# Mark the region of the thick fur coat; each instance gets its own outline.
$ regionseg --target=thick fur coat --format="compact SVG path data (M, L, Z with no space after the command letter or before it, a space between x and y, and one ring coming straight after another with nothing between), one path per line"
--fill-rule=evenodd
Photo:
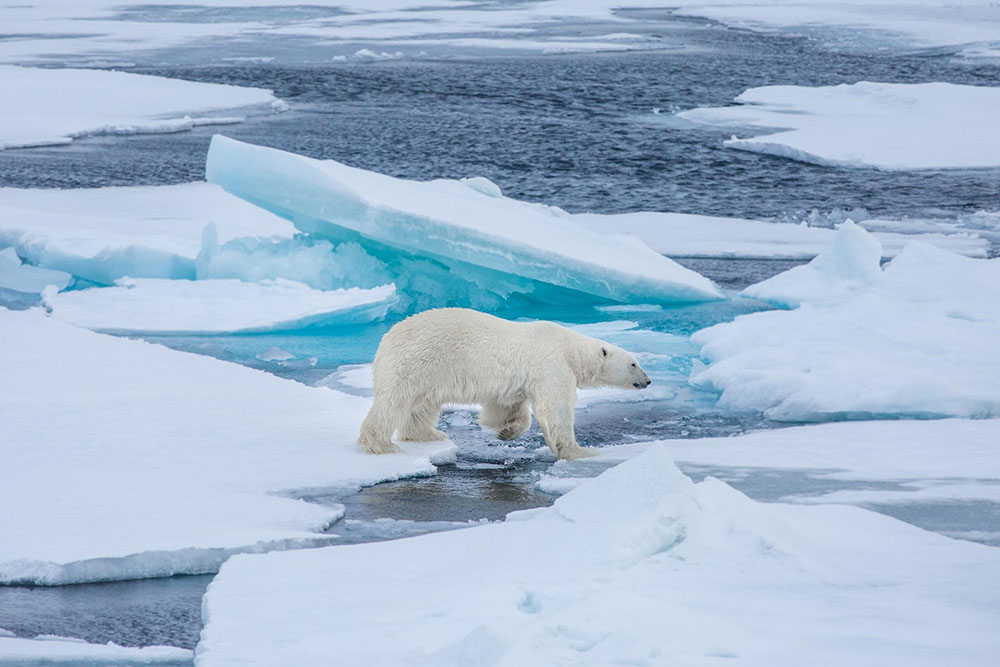
M550 322L516 323L468 309L450 308L425 311L396 324L383 337L374 361L374 403L362 426L359 442L365 451L378 454L400 451L392 441L394 433L402 441L426 441L446 439L446 435L435 428L443 403L481 404L480 424L495 430L501 440L519 438L529 427L533 410L550 449L558 458L573 459L594 454L577 443L574 432L574 409L577 388L615 386L630 389L647 387L651 381L632 355L619 347L580 334Z

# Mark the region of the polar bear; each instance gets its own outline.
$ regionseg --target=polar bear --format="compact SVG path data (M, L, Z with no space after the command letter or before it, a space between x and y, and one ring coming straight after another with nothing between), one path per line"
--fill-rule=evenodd
M594 455L594 450L579 446L574 435L574 410L577 388L604 386L639 389L649 386L650 379L633 356L621 348L575 332L551 322L516 323L468 309L446 308L425 311L394 325L382 338L374 360L374 402L361 428L359 443L366 452L379 454L401 451L391 440L396 431L402 441L427 441L447 439L446 435L435 428L443 403L481 404L479 423L496 431L501 440L514 440L529 429L532 409L553 454L564 460Z

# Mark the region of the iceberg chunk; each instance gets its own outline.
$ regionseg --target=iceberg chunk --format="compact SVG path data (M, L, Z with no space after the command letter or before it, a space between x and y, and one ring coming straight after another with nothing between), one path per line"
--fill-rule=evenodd
M897 416L926 417L1000 417L1000 259L972 259L914 241L883 269L878 269L878 243L857 226L843 226L832 247L813 262L747 288L746 293L787 305L802 304L795 310L754 313L696 332L691 338L710 365L692 376L691 383L721 391L720 404L731 409L764 411L771 420L800 421Z
M552 301L560 293L563 299L656 302L689 302L724 298L721 291L709 280L660 255L637 239L625 241L581 228L561 209L507 199L478 182L471 185L454 180L410 181L217 136L213 138L207 159L206 178L232 193L292 221L299 230L336 242L355 241L397 273L393 278L401 294L431 294L434 305L452 304L481 306L502 303L516 293Z
M197 651L200 666L293 664L302 667L328 665L333 654L344 664L646 665L729 664L797 665L804 654L819 664L939 664L942 657L960 664L987 664L996 655L995 622L1000 596L996 587L982 584L1000 577L1000 550L946 538L866 510L841 506L800 506L755 502L714 478L695 484L678 470L664 446L654 445L641 455L579 485L549 508L520 513L507 522L386 542L231 558L222 568L203 599L205 624ZM761 614L761 591L767 591L767 614Z
M321 532L344 514L343 505L306 503L295 490L310 488L346 492L381 481L435 473L433 462L453 458L453 443L402 443L404 454L376 457L363 454L354 442L371 400L282 379L260 371L135 340L97 334L47 317L40 309L13 311L0 308L0 327L6 352L0 356L0 456L6 481L0 487L0 584L56 584L212 572L233 553L328 544L337 537Z
M872 167L895 170L950 168L987 168L1000 166L1000 125L996 121L996 111L1000 106L1000 87L971 86L939 82L917 84L863 82L822 87L770 86L749 89L736 98L739 106L696 109L679 113L680 118L706 124L738 128L772 128L785 131L748 138L733 138L725 142L728 147L780 156L822 165L849 167Z
M248 283L237 280L207 280L121 279L115 287L95 288L60 293L46 292L42 299L55 318L89 329L119 333L181 333L190 334L253 333L292 330L313 327L356 324L382 319L395 301L394 286L386 285L371 289L350 288L331 291L319 291L297 282L282 280Z
M26 294L40 294L47 286L53 286L58 290L65 289L73 279L70 274L60 271L41 268L23 264L13 248L6 248L0 251L0 288Z

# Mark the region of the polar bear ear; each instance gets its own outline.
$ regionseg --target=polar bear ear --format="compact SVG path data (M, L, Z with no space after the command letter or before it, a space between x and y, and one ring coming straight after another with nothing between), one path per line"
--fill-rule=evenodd
M601 346L602 355L605 357L607 357L608 353L606 347Z

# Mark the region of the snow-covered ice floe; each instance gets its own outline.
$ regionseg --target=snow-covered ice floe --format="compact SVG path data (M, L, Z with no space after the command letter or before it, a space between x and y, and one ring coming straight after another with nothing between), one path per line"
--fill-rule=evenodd
M5 352L0 357L0 421L4 484L0 485L0 583L60 584L214 571L232 553L327 544L335 537L321 532L344 514L342 505L314 505L295 498L295 489L351 489L381 481L435 473L433 462L454 459L453 443L403 444L404 454L375 457L363 454L354 442L370 400L326 389L309 387L247 368L142 342L89 332L49 318L39 309L12 311L0 308L0 327Z
M388 265L401 295L414 295L417 306L453 302L488 310L516 297L552 303L586 299L593 301L689 302L719 299L724 295L710 280L662 256L638 240L602 235L579 226L562 209L508 199L487 179L415 181L402 179L215 136L208 153L206 178L232 193L291 220L301 231L336 242L358 242L372 256Z
M799 306L795 309L754 313L696 332L691 338L710 365L693 373L692 383L721 391L720 405L739 410L761 410L772 420L805 421L886 416L937 417L945 416L1000 417L1000 263L1000 259L970 259L921 243L911 243L883 269L878 264L882 253L877 240L852 223L843 223L830 247L809 263L747 288L744 294L786 306Z
M986 546L953 540L860 508L756 503L715 478L695 484L677 469L664 446L657 446L579 486L548 508L511 514L504 523L389 542L231 558L210 585L203 606L205 624L195 656L199 667L329 664L332 656L344 664L389 665L716 664L801 665L804 657L816 664L886 665L987 664L996 656L999 589L987 584L1000 577L1000 550Z
M676 15L704 17L738 28L767 31L784 30L796 35L810 34L827 46L844 47L852 51L871 51L927 49L951 51L970 58L1000 58L1000 51L989 47L1000 42L1000 9L993 0L840 0L836 2L793 0L673 0Z
M217 250L221 254L230 241L253 236L253 243L291 243L296 230L289 222L224 192L220 187L204 183L191 183L182 185L122 187L65 190L0 188L0 246L11 246L21 258L39 267L59 270L99 284L110 285L121 277L144 278L194 279L197 275L196 261L204 246L203 240L224 244ZM301 275L283 275L273 272L244 276L253 280L282 277L306 282ZM216 278L240 278L235 270L213 271L209 260L205 268ZM204 234L207 227L211 223L214 236Z
M735 218L664 212L637 212L624 214L574 214L572 220L595 231L610 234L628 234L640 238L657 252L673 257L749 258L762 259L811 259L829 245L834 235L833 228ZM874 231L874 235L881 243L884 257L894 257L908 241L918 240L968 256L985 257L990 249L990 241L972 230L928 223L928 230L908 232ZM866 220L862 225L906 227L897 221Z
M197 125L239 122L243 117L205 115L211 112L260 105L282 108L283 104L268 90L103 70L30 68L0 65L0 135L0 149L65 144L79 137L102 134L170 133L191 129Z
M680 118L708 125L737 128L774 128L774 133L747 138L731 138L724 144L733 148L780 156L822 165L849 167L872 167L891 170L1000 167L1000 124L995 121L1000 104L1000 88L962 85L941 82L917 84L863 82L822 87L770 86L749 89L736 98L737 106L695 109L678 113Z
M111 643L95 644L72 638L44 635L30 639L11 636L4 630L0 628L0 665L11 665L15 667L51 667L57 665L69 665L75 667L95 667L109 665L120 667L130 667L134 665L158 665L162 667L181 667L192 664L193 651L167 646L125 647Z
M313 327L366 323L383 318L396 299L394 286L386 285L371 289L352 288L327 291L315 290L301 283L282 279L253 283L232 279L201 280L121 279L116 286L59 293L44 293L43 302L55 318L89 329L118 333L183 333L187 334L248 333L283 331Z

